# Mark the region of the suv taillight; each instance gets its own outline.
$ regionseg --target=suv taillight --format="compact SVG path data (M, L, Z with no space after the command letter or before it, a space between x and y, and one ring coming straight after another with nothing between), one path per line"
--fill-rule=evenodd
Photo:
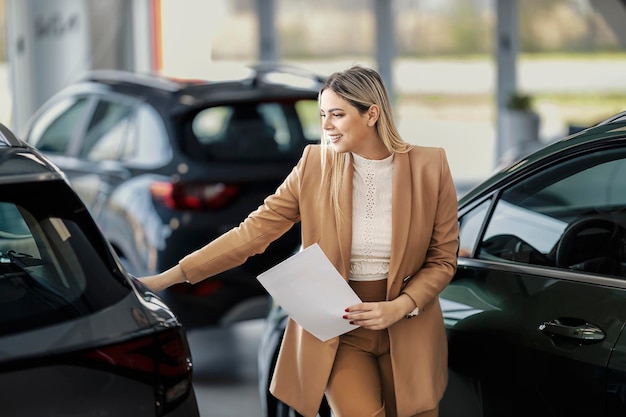
M232 201L239 191L239 187L233 184L217 183L185 183L153 182L150 187L151 194L155 201L160 202L169 208L179 210L192 210L215 209L222 208Z
M172 328L162 332L141 337L124 342L85 351L82 356L87 361L89 366L100 368L123 375L130 378L142 381L153 386L155 394L157 414L161 415L174 408L189 395L192 389L192 369L191 356L184 332L181 328Z

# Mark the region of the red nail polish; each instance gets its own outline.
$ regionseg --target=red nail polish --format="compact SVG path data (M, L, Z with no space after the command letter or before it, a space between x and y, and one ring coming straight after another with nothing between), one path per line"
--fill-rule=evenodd
M347 319L347 315L344 315L343 318L346 319Z
M355 324L354 321L350 321L349 324L354 325Z
M345 312L349 312L349 308L347 308L346 307Z

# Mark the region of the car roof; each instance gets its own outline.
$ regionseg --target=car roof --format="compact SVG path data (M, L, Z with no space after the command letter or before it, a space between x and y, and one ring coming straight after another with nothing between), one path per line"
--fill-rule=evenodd
M0 184L38 181L66 179L60 170L46 158L37 151L18 138L4 125L0 123Z
M610 117L595 125L543 147L532 153L518 160L497 172L465 194L459 201L460 206L498 188L501 184L510 182L513 178L521 176L538 166L546 164L555 159L587 149L591 149L607 145L608 146L615 142L626 142L626 111Z
M212 75L204 79L186 79L171 77L155 74L137 73L117 70L96 70L85 73L79 82L104 86L112 90L145 97L150 95L172 97L183 104L190 105L198 104L207 100L243 100L256 98L290 96L316 97L319 90L325 78L321 76L305 70L287 65L270 63L261 63L247 67L236 65L212 65L213 71L206 71Z

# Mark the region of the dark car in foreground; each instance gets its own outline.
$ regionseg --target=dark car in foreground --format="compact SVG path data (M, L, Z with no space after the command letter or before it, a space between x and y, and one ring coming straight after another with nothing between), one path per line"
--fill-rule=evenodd
M199 415L192 384L192 365L188 341L183 327L169 308L154 294L125 272L83 203L69 185L62 173L43 156L19 140L4 126L0 125L0 413L3 417L46 416L54 417L115 416L176 416L195 417Z
M23 135L26 141L40 150L62 169L128 270L138 277L158 273L174 265L184 256L237 225L269 195L273 193L297 162L305 145L320 141L317 95L322 78L296 68L270 64L261 64L248 68L232 67L226 77L220 74L209 80L184 80L161 76L112 71L95 71L55 95L32 117ZM265 253L251 258L245 265L193 286L179 285L169 288L162 295L186 327L229 323L246 319L261 318L267 314L270 298L254 277L291 254L299 243L299 228L295 227L269 247Z
M561 416L583 415L602 416L626 416L626 274L626 111L597 125L547 146L507 167L470 191L459 200L460 246L457 274L440 296L449 345L449 384L441 405L440 417ZM289 409L272 397L267 389L286 318L278 306L270 313L259 352L259 386L263 404L269 416L288 416Z

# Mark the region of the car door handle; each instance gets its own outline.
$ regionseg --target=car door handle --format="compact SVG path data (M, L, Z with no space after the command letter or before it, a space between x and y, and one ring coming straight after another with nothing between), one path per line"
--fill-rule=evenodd
M595 342L603 340L606 336L605 332L598 327L583 320L570 318L561 318L542 323L538 328L541 332L550 336L559 336L577 340Z

